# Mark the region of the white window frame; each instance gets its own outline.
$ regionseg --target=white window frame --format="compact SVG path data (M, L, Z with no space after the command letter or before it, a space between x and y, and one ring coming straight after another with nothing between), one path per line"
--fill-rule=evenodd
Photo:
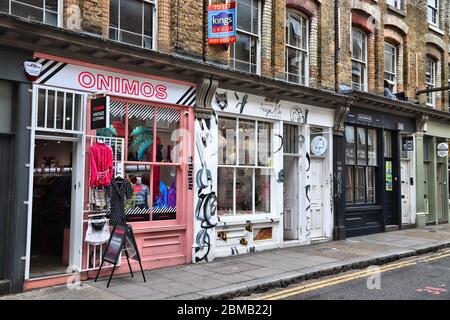
M304 22L306 26L306 35L305 33L306 41L306 48L302 48L295 46L289 44L289 38L286 42L286 37L289 37L289 35L286 35L286 29L285 27L285 66L286 80L291 83L300 84L300 85L309 86L310 71L309 68L309 44L310 38L309 29L309 18L306 16L293 10L287 10L286 24L289 24L291 16L301 21L302 25ZM305 75L297 74L289 73L288 66L288 59L287 55L288 49L292 49L298 51L299 51L305 55L304 64ZM289 81L289 75L291 74L299 77L299 82ZM304 78L304 83L302 83L302 78ZM303 24L302 29L303 31Z
M439 8L440 6L440 0L428 0L427 15L428 23L435 27L439 28L440 12ZM436 19L436 23L431 20L430 19L430 11L434 13L434 16L431 17L432 18L434 17ZM436 8L434 5L430 4L430 1L436 1Z
M52 11L50 10L46 10L45 7L45 1L47 0L43 0L43 4L42 8L32 5L23 2L19 0L8 0L8 14L13 16L12 11L12 2L17 3L30 8L37 9L43 11L43 20L41 21L36 21L39 22L45 24L46 16L46 11ZM63 0L57 0L57 5L58 7L56 12L57 16L57 22L56 27L63 27ZM35 20L30 19L31 21L35 21Z
M127 1L125 0L119 0L118 13L118 27L111 27L111 25L108 26L109 30L114 29L117 33L119 39L117 40L111 39L111 36L109 36L109 40L115 41L129 45L138 47L149 50L157 50L156 46L157 44L157 27L158 23L157 22L158 16L157 14L158 10L157 6L158 0L140 0L142 3L142 33L140 34L121 29L120 24L120 9L121 1ZM153 5L152 16L153 14L152 21L152 47L148 48L144 46L144 41L146 37L144 33L145 23L144 24L145 18L145 12L144 7L145 3ZM123 32L137 36L141 36L141 45L134 45L130 43L122 41L120 39L121 32Z
M363 91L367 91L368 85L368 68L367 64L368 56L368 37L366 33L362 30L359 28L352 26L351 33L351 38L352 64L355 63L359 64L363 66L364 73L364 77L359 77L365 82L363 83L359 82L359 90ZM353 32L356 32L354 31L361 33L363 37L363 42L365 42L365 44L363 52L364 56L364 60L355 59L353 56ZM353 66L352 68L352 79L353 77ZM352 81L352 88L353 86L353 79Z
M425 81L427 88L434 88L436 84L437 65L439 61L427 55L426 60L426 76ZM427 93L427 106L434 108L435 108L436 103L436 99L434 91L429 93ZM431 73L427 70L429 70L429 64L431 64ZM431 79L430 80L429 82L427 78Z
M386 65L386 61L384 61L384 79L389 82L393 89L392 92L393 93L397 92L397 82L398 62L398 48L394 45L386 41L384 43L384 55L388 54L392 56L393 56L394 66L394 70L387 70ZM394 81L387 79L386 78L386 73L391 74L389 75L393 76ZM386 49L386 45L393 49L393 55L391 52L387 52Z
M239 33L247 35L256 39L256 74L260 76L261 70L260 72L261 66L261 44L262 22L262 5L260 0L251 0L253 5L253 1L258 1L258 32L257 34L246 31L238 28L238 25L236 28L236 37L239 37ZM232 43L232 49L230 55L230 65L233 70L237 70L252 73L251 70L245 71L246 70L237 69L235 66L235 62L240 60L235 59L235 49L236 43ZM251 69L251 62L241 61L249 64ZM236 13L239 7L237 4Z
M236 120L236 153L235 164L218 164L217 176L219 179L219 168L226 168L233 169L233 215L220 215L220 219L239 220L245 219L245 217L261 217L264 215L273 215L274 202L273 198L274 186L274 173L275 168L273 164L273 156L272 139L269 147L270 147L272 159L271 166L262 166L258 165L258 128L259 121L270 124L270 130L274 130L274 122L266 120L267 119L262 120L246 117L238 117L228 114L219 114L217 119L224 118ZM237 214L236 207L236 178L238 169L253 169L252 182L252 214ZM239 120L248 121L253 121L255 124L255 152L254 165L240 165L239 162ZM255 195L256 191L256 169L266 170L270 171L270 212L257 212L256 209ZM269 136L272 136L271 132Z
M402 0L386 0L386 3L391 6L397 9L402 10Z

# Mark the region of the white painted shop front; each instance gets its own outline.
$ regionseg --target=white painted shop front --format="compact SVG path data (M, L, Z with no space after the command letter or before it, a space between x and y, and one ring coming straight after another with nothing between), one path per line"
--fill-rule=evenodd
M193 261L210 261L215 258L287 246L308 244L312 241L332 239L333 221L332 176L332 129L334 122L333 110L222 89L218 89L212 103L215 115L209 120L196 119L195 130L196 151L195 156L195 217Z

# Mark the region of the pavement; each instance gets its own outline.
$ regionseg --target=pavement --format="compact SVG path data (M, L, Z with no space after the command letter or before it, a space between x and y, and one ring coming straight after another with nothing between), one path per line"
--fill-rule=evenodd
M292 284L352 270L365 268L371 265L381 265L405 258L428 253L450 247L450 224L417 228L352 238L341 241L333 241L302 246L277 249L217 259L210 262L146 271L147 282L143 283L140 273L135 272L135 278L131 278L129 274L115 276L112 281L110 287L106 288L107 278L101 278L96 284L92 280L83 282L77 289L70 289L65 286L59 286L0 297L0 300L18 299L27 300L143 300L164 300L230 299L240 296L247 296L254 293L263 292L276 287L285 287Z

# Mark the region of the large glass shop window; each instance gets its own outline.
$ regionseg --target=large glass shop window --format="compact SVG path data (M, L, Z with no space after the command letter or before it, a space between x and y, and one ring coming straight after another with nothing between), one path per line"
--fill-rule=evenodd
M345 152L346 170L346 203L351 205L372 204L376 203L376 193L375 195L376 185L377 155L377 133L375 129L371 129L360 127L346 126L345 132L346 144Z
M269 122L232 118L219 118L219 157L218 180L218 214L224 216L234 216L270 213L270 198L272 170L272 145L271 134L272 126Z
M153 106L113 101L111 105L110 118L110 128L97 130L97 135L104 135L106 130L112 136L124 138L126 143L125 168L125 175L131 184L132 190L132 196L127 200L125 205L127 221L148 221L171 220L176 219L177 211L177 193L179 186L177 177L180 173L181 159L179 159L178 147L181 142L179 130L180 126L180 110L175 108L152 107Z

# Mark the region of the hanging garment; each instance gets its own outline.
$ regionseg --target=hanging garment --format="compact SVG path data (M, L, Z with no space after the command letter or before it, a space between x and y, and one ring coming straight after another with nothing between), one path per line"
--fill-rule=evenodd
M85 238L85 241L91 244L92 245L99 245L107 242L108 241L110 236L109 225L106 219L102 219L98 220L89 220Z
M125 180L121 177L117 177L111 181L111 185L109 189L110 207L110 224L113 226L117 224L122 224L126 223L125 206L126 200L131 198L133 194L130 182Z
M90 203L92 207L91 209L94 210L101 210L99 211L105 210L109 210L109 202L107 198L107 187L94 187L89 190L90 196Z
M143 184L137 185L139 184L135 184L133 187L133 191L135 196L135 205L139 205L140 209L141 208L143 207L148 208L149 204L149 195L150 195L148 186Z
M111 147L104 143L96 143L91 147L90 152L90 169L91 173L90 182L90 187L108 186L110 185L113 173L113 153Z

